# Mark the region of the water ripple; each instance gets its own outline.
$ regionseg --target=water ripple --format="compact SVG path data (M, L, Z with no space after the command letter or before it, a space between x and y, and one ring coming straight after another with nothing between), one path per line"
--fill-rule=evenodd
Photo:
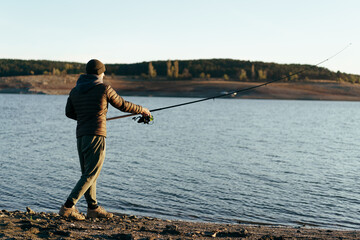
M144 126L125 119L108 123L107 156L98 183L98 201L110 211L175 219L231 223L244 222L316 226L320 227L357 229L360 222L358 218L360 201L359 178L360 164L358 160L360 143L356 141L360 132L355 123L360 122L359 103L335 102L248 100L219 99L213 102L208 102L156 113L154 126ZM28 205L38 211L57 211L81 175L77 155L75 133L76 123L63 116L67 96L0 95L0 107L2 114L0 118L1 162L0 208L11 209L23 209ZM186 101L179 98L153 98L129 97L128 100L154 108ZM81 211L86 209L85 200L81 199L78 205ZM116 110L110 109L109 116L117 115ZM199 121L199 116L209 121Z

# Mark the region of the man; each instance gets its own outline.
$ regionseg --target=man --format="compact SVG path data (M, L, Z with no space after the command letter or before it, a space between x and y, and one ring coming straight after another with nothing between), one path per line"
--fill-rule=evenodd
M121 111L138 114L145 116L151 116L150 111L146 108L126 101L116 93L112 87L103 83L105 68L104 64L98 60L92 59L86 65L86 74L80 75L75 87L71 91L68 98L66 106L66 116L77 121L76 135L77 139L77 145L82 175L70 194L65 203L61 208L59 214L62 216L78 220L84 220L85 216L78 212L75 205L83 194L88 204L87 215L88 218L110 218L114 215L109 213L102 207L98 205L96 198L96 181L100 173L105 158L106 116L108 108L108 103Z

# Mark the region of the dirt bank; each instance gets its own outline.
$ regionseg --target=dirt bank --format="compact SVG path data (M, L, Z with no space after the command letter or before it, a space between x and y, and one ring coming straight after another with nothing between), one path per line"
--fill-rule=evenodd
M141 80L141 79L123 76L106 76L105 82L111 84L121 95L128 96L153 96L186 97L210 97L234 90L255 86L262 83L256 82L248 82L226 81L219 79L203 80L199 79L178 81L161 79L159 80ZM313 100L339 100L360 101L360 84L340 83L332 81L319 81L313 80L306 82L278 82L250 91L239 94L235 97L253 99L290 99ZM76 82L78 75L54 76L41 75L37 76L0 77L0 93L21 93L44 94L62 94L67 95Z
M65 219L54 213L35 213L29 208L27 212L15 211L10 212L5 210L0 211L0 239L109 239L124 239L128 240L133 239L210 239L259 239L263 240L286 239L322 239L326 240L337 239L360 239L360 231L348 231L332 230L298 227L272 226L229 224L223 224L201 223L178 221L172 221L146 217L139 217L120 214L115 214L114 218L102 220L96 219L81 221L70 221Z

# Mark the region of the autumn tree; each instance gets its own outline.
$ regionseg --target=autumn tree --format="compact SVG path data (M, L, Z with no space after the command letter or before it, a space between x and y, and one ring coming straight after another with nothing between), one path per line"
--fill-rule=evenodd
M60 75L61 73L61 71L59 69L55 68L53 68L52 71L52 75Z
M188 68L184 68L182 72L181 77L183 79L191 79L192 77L191 73L189 72Z
M298 74L294 74L291 72L289 72L287 80L290 81L297 81L299 78Z
M167 66L167 77L171 79L171 78L175 78L175 79L179 78L179 62L176 60L172 66L172 64L170 60L168 60L166 64Z
M152 64L152 62L149 62L148 69L148 74L149 78L155 78L157 74L155 69Z
M258 79L261 80L266 80L267 78L267 71L265 70L259 69L258 72Z
M246 81L247 79L247 75L246 70L242 69L241 69L238 75L240 81Z
M168 60L166 64L167 66L167 76L168 78L172 78L173 77L172 64L170 60Z
M174 63L174 78L178 78L179 76L179 62L176 60Z
M256 75L255 72L255 68L254 64L252 64L251 69L251 76L252 80L255 80Z

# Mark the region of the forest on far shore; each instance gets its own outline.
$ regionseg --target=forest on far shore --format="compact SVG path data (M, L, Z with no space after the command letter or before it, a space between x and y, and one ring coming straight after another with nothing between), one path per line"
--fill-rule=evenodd
M138 76L145 79L159 79L190 80L194 78L200 79L223 78L224 80L239 81L267 81L283 79L283 81L304 81L316 79L317 80L330 80L342 82L360 83L360 75L351 74L340 72L333 72L323 67L319 67L311 65L269 63L258 61L248 61L229 59L202 59L198 60L176 60L160 61L144 62L128 64L106 64L106 75ZM85 63L39 60L0 59L0 77L11 76L42 75L55 75L80 74L85 72Z

